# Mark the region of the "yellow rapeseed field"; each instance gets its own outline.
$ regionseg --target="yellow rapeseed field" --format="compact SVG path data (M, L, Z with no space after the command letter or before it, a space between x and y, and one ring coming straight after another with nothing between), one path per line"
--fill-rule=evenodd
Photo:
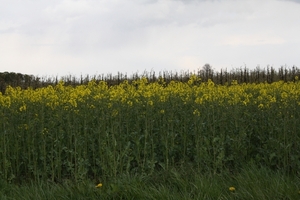
M36 104L41 104L52 109L61 108L66 109L79 110L78 105L95 109L96 104L105 104L109 109L114 104L118 103L132 107L137 105L152 106L161 102L171 101L175 98L179 98L182 104L204 105L213 103L224 106L229 105L244 105L242 106L254 105L260 108L269 108L274 105L285 106L291 103L300 105L300 82L290 82L286 83L281 81L270 84L266 83L252 84L238 84L234 81L229 85L215 85L211 80L197 85L193 82L198 81L196 76L192 76L187 83L171 81L167 86L162 79L154 83L148 83L146 78L142 78L137 81L133 81L130 85L127 80L116 86L108 87L106 82L102 81L98 83L94 81L89 82L88 85L81 85L76 87L66 86L61 82L54 87L50 86L44 88L40 88L35 90L31 89L22 90L19 88L8 87L5 94L0 94L0 104L2 108L18 109L21 112L32 108L28 105L34 106Z
M209 80L203 83L197 76L191 76L189 82L180 82L172 81L167 84L162 78L150 84L144 77L131 82L125 81L118 85L110 86L104 81L91 81L87 84L73 87L60 82L56 85L35 89L24 89L8 87L4 94L0 94L0 131L2 135L0 141L0 176L7 180L26 178L30 179L59 180L71 177L77 180L88 177L109 176L116 176L120 173L152 173L158 169L164 169L189 163L202 170L216 173L225 170L233 171L243 164L254 163L276 169L280 168L289 173L296 173L300 165L299 128L300 120L300 81L286 82L280 81L271 83L239 84L235 81L224 85L219 85Z

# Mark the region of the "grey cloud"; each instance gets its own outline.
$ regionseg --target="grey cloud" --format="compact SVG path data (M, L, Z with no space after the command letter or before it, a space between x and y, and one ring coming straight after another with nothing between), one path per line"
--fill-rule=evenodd
M222 1L220 0L172 0L175 1L182 2L186 4L192 3L196 3L199 2L197 3L204 2L209 2Z
M130 0L126 1L96 0L74 1L75 0L29 1L11 0L10 3L4 3L0 8L0 34L6 34L0 40L7 46L14 46L11 51L11 55L16 55L15 49L20 48L20 56L27 53L24 59L30 63L38 57L46 57L47 62L43 61L44 66L53 65L61 66L66 65L85 66L103 63L117 68L125 66L145 66L149 67L166 66L175 66L179 65L189 66L194 63L202 65L207 61L216 66L213 62L227 63L240 62L239 57L245 55L246 64L251 61L260 63L254 55L251 60L248 55L255 52L250 51L244 54L243 46L248 48L249 44L256 46L264 42L254 42L258 40L272 38L275 34L280 38L298 38L299 32L295 20L289 20L289 25L278 21L284 22L287 18L286 14L293 13L298 16L297 11L290 10L298 8L287 1L300 3L300 0L279 0L281 6L287 5L287 9L283 9L281 13L275 15L278 9L268 9L274 0L267 0L263 3L251 0L246 1L228 0ZM6 35L17 32L8 37L11 41L6 40ZM10 61L6 61L8 66L12 65ZM5 54L8 50L2 50ZM22 65L16 62L16 66ZM289 27L295 31L290 31Z
M143 1L145 3L126 3L118 5L107 3L107 12L97 12L97 5L94 5L95 11L91 13L86 13L81 15L76 19L70 23L62 22L56 22L60 24L59 29L65 30L64 34L67 34L66 47L72 52L76 54L84 52L88 49L95 50L118 48L137 43L146 44L148 32L158 30L161 28L165 29L169 27L184 27L192 24L196 26L204 27L208 27L223 23L228 23L237 19L243 19L245 13L239 13L235 10L225 11L215 13L205 10L207 8L191 4L183 4L178 1L162 1L161 3L157 3L157 1ZM60 10L54 13L58 19L63 19L69 15ZM212 4L211 7L216 6ZM67 49L63 50L67 52ZM197 1L201 2L205 1Z
M297 3L300 3L300 0L279 0L282 1L289 1Z
M112 49L122 48L133 45L147 45L149 32L170 27L183 27L191 25L208 28L223 23L227 23L236 20L235 14L241 20L244 14L239 13L234 10L229 14L224 10L214 13L207 9L206 5L202 7L201 3L210 4L209 7L219 6L210 3L215 0L175 0L171 1L157 0L137 0L135 1L122 2L104 1L85 1L90 10L83 7L78 6L79 1L74 5L72 1L57 1L52 3L29 5L23 3L17 6L17 12L21 15L14 19L17 25L1 31L0 32L14 32L25 35L30 41L31 45L59 45L57 51L66 54L76 54L102 51ZM42 38L52 38L48 41ZM26 16L23 20L20 16ZM22 10L21 8L28 8Z
M300 3L300 0L289 0L287 1L292 1L298 3Z
M159 1L157 0L136 0L135 2L139 4L151 4L156 3Z

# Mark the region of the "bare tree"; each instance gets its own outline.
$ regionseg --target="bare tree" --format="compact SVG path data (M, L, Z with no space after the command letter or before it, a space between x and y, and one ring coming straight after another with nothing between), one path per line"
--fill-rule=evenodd
M207 63L202 67L202 74L205 79L205 80L212 79L213 77L213 70L211 65Z

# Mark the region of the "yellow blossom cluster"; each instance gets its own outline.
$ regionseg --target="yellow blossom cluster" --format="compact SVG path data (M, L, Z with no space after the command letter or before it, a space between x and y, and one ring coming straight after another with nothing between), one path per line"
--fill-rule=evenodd
M300 105L300 82L285 82L281 81L272 83L246 84L238 84L235 80L231 84L223 85L217 85L212 81L202 82L195 76L191 76L190 80L186 83L173 81L167 84L161 79L153 83L149 83L147 78L143 77L137 80L131 82L125 81L121 84L109 87L106 82L102 81L98 82L94 81L90 81L87 85L81 85L74 87L65 85L62 81L55 86L51 86L35 89L30 89L23 90L18 87L14 88L10 87L7 88L5 94L0 94L0 106L3 108L13 108L19 112L23 112L38 104L41 104L46 107L53 109L59 108L66 110L79 110L84 107L85 108L94 109L100 106L112 109L112 114L117 116L118 110L113 106L117 104L130 107L141 105L145 107L152 107L165 102L172 102L175 98L177 103L186 104L194 106L193 114L199 116L200 112L197 106L201 105L212 104L224 106L231 105L237 105L246 106L251 105L261 109L271 108L273 104L282 107L292 103L296 105ZM164 113L165 109L161 108L157 112Z

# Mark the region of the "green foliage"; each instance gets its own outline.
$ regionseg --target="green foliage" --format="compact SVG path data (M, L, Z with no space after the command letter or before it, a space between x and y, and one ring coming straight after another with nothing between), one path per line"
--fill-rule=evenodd
M87 84L75 87L67 86L61 81L57 85L36 89L25 89L8 87L4 95L0 95L0 134L0 179L10 183L22 184L34 181L38 183L48 181L59 183L69 180L79 183L84 180L108 182L124 174L131 175L151 176L159 172L189 166L197 171L214 175L239 172L246 166L253 164L288 175L296 176L299 174L300 162L299 132L300 112L299 91L300 85L298 81L285 83L281 81L272 83L248 84L239 84L235 80L229 85L218 85L210 80L203 82L194 74L187 82L171 81L167 85L163 78L153 83L149 83L146 77L130 82L126 81L114 86L109 87L107 82L92 81ZM112 185L111 190L119 190L117 186ZM161 193L168 192L161 187Z

